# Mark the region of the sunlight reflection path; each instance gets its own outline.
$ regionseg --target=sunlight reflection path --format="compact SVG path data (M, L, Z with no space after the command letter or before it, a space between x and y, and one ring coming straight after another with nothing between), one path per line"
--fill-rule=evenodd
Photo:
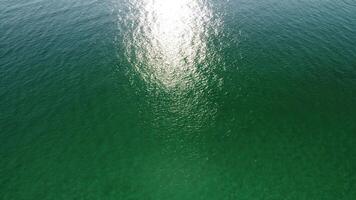
M208 41L210 35L217 33L221 21L213 20L213 14L207 5L203 2L188 0L145 0L140 2L133 2L136 7L137 11L133 17L137 19L133 32L126 40L126 44L128 53L135 52L134 60L131 60L134 65L135 69L147 83L156 84L167 90L174 88L178 88L183 89L192 85L205 79L197 69L198 65L203 63L208 55L207 48Z
M152 95L151 105L156 111L158 124L171 119L167 124L177 123L186 127L191 126L200 127L215 115L216 109L213 102L212 91L222 86L222 80L216 72L222 65L220 55L216 46L212 41L219 37L222 24L221 19L213 11L208 1L202 0L134 0L128 2L124 16L118 19L124 33L124 45L126 49L126 56L132 67L134 76L140 77L146 88ZM166 96L161 99L163 95L157 98L157 92Z

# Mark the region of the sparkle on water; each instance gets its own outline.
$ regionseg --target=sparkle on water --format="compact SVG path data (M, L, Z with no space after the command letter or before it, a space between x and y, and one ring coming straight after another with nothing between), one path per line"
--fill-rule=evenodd
M204 64L207 56L215 56L207 53L207 41L211 35L207 32L212 30L217 33L220 25L219 19L213 19L213 14L208 5L195 0L146 0L131 2L137 12L130 13L132 18L124 21L135 21L135 27L126 34L125 43L127 47L127 56L131 61L137 73L149 84L154 84L168 90L177 88L184 89L191 87L197 82L203 81L204 77L197 67L200 64ZM130 56L134 54L133 58Z
M127 13L127 17L119 18L119 25L125 27L127 31L124 37L124 44L126 48L126 55L134 69L131 76L139 76L145 82L146 90L152 91L150 95L153 99L157 98L157 93L166 93L167 109L179 115L174 117L175 123L179 123L179 119L191 119L191 126L199 127L206 123L209 118L213 118L216 109L209 101L209 81L217 83L213 87L220 88L223 80L216 73L216 68L222 68L223 64L219 59L217 52L208 50L208 43L211 38L218 37L222 22L218 15L213 12L209 4L199 0L136 0L129 3L133 12ZM162 114L162 105L154 106L153 107L156 111L157 121L160 121L163 116L171 118Z

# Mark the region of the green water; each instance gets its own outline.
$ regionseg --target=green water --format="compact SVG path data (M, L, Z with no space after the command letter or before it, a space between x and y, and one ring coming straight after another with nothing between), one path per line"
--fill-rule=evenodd
M352 0L229 0L0 0L0 200L31 199L95 200L100 199L203 200L309 199L356 200L356 1Z

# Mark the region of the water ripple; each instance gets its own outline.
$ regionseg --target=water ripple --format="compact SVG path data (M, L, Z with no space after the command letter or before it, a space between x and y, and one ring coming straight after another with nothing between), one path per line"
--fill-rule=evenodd
M119 15L119 24L121 28L125 32L123 42L126 48L126 57L132 66L131 76L139 77L145 86L146 90L150 92L152 98L157 100L157 94L161 93L160 97L166 98L167 105L160 105L154 108L158 114L157 116L167 118L167 114L173 116L172 113L178 113L175 119L195 119L203 124L203 118L211 118L214 114L215 110L211 105L209 94L210 90L221 87L222 79L215 73L223 65L220 55L217 51L218 47L211 44L211 40L219 37L222 21L218 14L214 12L210 5L207 2L198 0L183 0L179 1L175 0L159 0L157 1L149 0L143 1L135 1L127 2L124 9L130 11L123 15ZM210 83L215 81L215 85Z

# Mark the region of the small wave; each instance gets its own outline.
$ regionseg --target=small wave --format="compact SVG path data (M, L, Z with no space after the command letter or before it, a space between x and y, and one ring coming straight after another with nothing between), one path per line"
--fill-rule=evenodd
M351 6L356 7L356 0L342 0L343 3L349 6Z

